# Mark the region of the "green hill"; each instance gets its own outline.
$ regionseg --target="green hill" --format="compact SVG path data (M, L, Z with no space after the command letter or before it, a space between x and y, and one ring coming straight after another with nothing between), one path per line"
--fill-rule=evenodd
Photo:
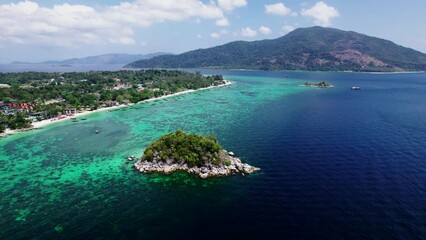
M171 163L176 162L182 162L187 164L190 166L202 166L206 164L212 164L217 165L225 161L219 157L219 152L222 148L218 143L217 139L213 136L208 136L206 137L194 134L188 134L178 129L176 132L165 135L150 145L145 150L141 161L160 161L165 162L170 161Z
M127 65L127 67L140 68L212 68L237 69L284 70L311 70L334 71L426 71L426 54L396 44L390 41L369 36L350 31L344 31L331 28L312 27L297 29L278 39L247 42L243 41L238 41L219 46L206 49L200 49L176 55L164 55L155 57L151 59L140 60Z

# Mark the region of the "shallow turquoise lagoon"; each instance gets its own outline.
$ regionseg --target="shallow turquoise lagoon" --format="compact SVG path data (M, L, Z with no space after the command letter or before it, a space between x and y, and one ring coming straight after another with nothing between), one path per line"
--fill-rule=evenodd
M214 89L204 90L115 110L91 114L85 120L75 123L69 122L57 123L40 130L20 134L1 140L0 190L1 194L0 207L2 214L0 221L0 236L13 236L18 238L29 236L35 227L40 238L53 237L57 234L65 234L79 224L97 216L99 210L106 218L117 205L123 205L123 199L138 204L137 208L154 215L150 206L144 207L160 192L187 185L191 186L186 191L196 187L205 187L204 191L212 191L209 186L225 184L229 181L245 181L239 178L232 180L218 179L203 181L183 173L170 176L151 175L145 176L134 171L131 163L126 160L129 155L141 156L145 147L159 136L178 129L201 134L216 134L223 146L238 153L247 161L254 164L256 159L250 159L247 154L237 149L238 144L234 143L235 131L236 126L242 126L256 115L256 110L271 101L306 90L298 85L302 82L297 80L276 78L228 76L234 84ZM81 232L88 231L95 226L91 224ZM129 199L137 197L137 203ZM95 129L99 130L100 134L95 134Z

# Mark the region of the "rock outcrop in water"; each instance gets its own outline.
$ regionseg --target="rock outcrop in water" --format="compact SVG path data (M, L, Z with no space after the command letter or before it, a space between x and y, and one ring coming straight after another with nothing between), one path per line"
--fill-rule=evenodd
M165 135L147 147L143 155L134 165L136 169L142 173L160 173L169 174L178 171L183 171L197 175L203 178L222 176L226 176L239 173L244 174L249 174L260 169L242 162L234 153L223 150L221 146L217 143L217 139L212 136L205 137L193 134L187 134L180 130L175 131L177 132Z
M307 82L303 84L303 86L310 87L326 88L330 88L335 86L331 84L323 81L324 82L317 83L313 83Z

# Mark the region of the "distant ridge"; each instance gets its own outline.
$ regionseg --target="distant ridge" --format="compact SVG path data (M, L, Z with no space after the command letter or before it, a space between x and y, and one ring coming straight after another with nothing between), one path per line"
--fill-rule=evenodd
M426 71L426 54L396 44L390 41L357 33L352 31L344 31L331 28L312 27L308 28L299 28L277 39L246 42L248 41L238 41L206 49L199 49L176 55L164 55L155 57L151 59L142 59L127 65L125 67L142 68L212 68L235 69L282 70L358 71Z
M18 62L14 62L11 64L53 64L80 65L103 64L126 64L142 59L150 59L150 58L166 54L171 54L167 53L157 52L159 53L154 53L143 55L145 54L107 54L94 56L90 56L81 58L75 58L59 61L47 61L39 63Z

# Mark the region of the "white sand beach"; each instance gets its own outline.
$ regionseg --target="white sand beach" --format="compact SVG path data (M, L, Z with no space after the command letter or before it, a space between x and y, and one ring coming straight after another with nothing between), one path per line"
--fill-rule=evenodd
M51 124L61 122L67 120L71 118L76 118L103 111L119 109L119 108L128 107L136 104L130 103L132 104L124 104L116 106L101 108L91 111L85 111L79 112L71 116L67 116L61 119L48 119L36 122L33 122L31 128L19 129L15 130L7 129L2 134L1 132L0 137L3 137L23 132L39 129ZM171 97L180 95L197 91L205 90L220 87L222 87L233 83L229 80L225 80L224 79L225 83L217 86L212 86L195 90L191 89L155 98L148 99L137 103L138 104L158 100Z

